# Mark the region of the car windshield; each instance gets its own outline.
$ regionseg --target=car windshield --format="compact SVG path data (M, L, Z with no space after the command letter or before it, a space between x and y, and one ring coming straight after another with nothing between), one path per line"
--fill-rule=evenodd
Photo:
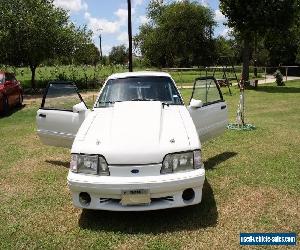
M168 105L183 105L180 95L174 85L173 81L168 77L160 77L144 76L142 77L133 77L117 79L112 79L107 82L98 100L95 105L95 108L105 107L113 105L115 102L132 101L160 101Z
M4 75L2 74L0 74L0 84L3 84L4 82Z

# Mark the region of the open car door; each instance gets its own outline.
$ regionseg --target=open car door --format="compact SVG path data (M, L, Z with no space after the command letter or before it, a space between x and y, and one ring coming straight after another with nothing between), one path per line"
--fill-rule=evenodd
M193 91L188 108L190 114L193 120L197 130L199 136L202 143L219 135L224 132L228 123L227 105L223 98L219 85L214 77L202 77L196 79L194 84Z
M44 95L40 109L37 112L36 120L37 126L37 133L43 143L47 145L62 147L71 148L73 142L78 130L90 111L87 107L77 89L76 85L71 82L50 82L47 87Z

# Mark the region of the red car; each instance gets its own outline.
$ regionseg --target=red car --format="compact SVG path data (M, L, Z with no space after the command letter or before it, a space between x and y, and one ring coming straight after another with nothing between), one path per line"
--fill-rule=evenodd
M5 114L7 114L10 109L11 108L17 106L21 106L23 101L23 91L19 81L17 81L14 74L13 73L3 72L0 71L0 113Z

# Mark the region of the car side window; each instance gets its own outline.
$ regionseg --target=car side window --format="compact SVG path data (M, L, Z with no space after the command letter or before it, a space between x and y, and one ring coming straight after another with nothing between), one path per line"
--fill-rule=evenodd
M3 84L5 79L4 76L4 74L0 74L0 84Z
M82 100L79 94L78 94L76 86L70 83L50 83L48 86L47 92L43 99L42 106L42 108L47 109L64 110L71 111L73 110L73 106L81 102L82 102Z
M13 81L14 79L14 75L10 73L6 73L5 76L5 80L8 81Z
M197 100L201 100L203 103L205 105L223 100L222 96L220 92L216 82L214 78L208 78L204 79L196 79L195 85L194 86L192 98Z

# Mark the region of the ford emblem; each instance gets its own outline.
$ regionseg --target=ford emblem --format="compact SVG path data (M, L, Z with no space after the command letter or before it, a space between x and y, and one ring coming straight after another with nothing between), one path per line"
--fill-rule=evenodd
M132 169L131 172L133 174L138 174L139 172L139 170L137 169Z

